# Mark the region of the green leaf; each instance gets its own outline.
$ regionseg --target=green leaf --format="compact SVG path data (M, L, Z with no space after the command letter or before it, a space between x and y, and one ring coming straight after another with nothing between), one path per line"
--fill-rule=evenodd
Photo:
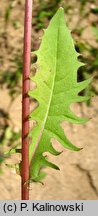
M47 30L45 30L43 38L39 50L35 52L38 58L37 62L38 68L35 76L31 78L35 83L37 87L29 92L29 95L33 98L37 100L39 104L37 108L31 113L30 118L31 120L35 120L37 124L30 133L30 137L33 139L30 145L30 178L35 181L41 176L41 169L46 166L51 167L55 169L59 169L56 165L48 161L47 157L42 154L48 152L54 155L57 155L61 153L53 148L51 138L55 138L57 140L66 148L74 151L78 151L82 148L77 147L71 143L65 135L62 127L61 126L61 122L65 120L73 123L84 123L88 120L77 117L71 110L70 107L72 103L77 102L81 102L89 99L89 97L78 96L78 93L87 87L87 85L92 81L89 79L79 83L77 81L77 71L79 67L83 65L83 63L80 63L77 58L79 55L75 50L73 41L69 30L65 23L64 14L63 8L60 8L52 19Z

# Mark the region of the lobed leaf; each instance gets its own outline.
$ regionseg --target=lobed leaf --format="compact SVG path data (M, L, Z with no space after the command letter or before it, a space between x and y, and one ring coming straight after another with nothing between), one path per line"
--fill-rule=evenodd
M54 138L60 142L65 148L75 151L79 151L81 148L77 147L71 143L65 135L62 127L61 126L61 122L65 120L70 122L79 124L84 123L88 120L85 118L79 118L71 111L70 107L72 103L77 102L81 102L89 99L89 97L79 96L79 92L86 88L91 81L91 79L89 79L79 83L77 81L77 69L84 64L78 61L79 54L76 52L72 38L69 30L65 23L64 12L63 8L60 8L50 22L48 29L45 30L39 50L35 52L38 58L37 62L38 68L35 76L31 78L36 84L36 88L28 93L30 96L38 101L38 107L31 113L30 118L31 120L35 120L37 124L30 133L32 140L30 147L30 179L33 181L38 181L42 177L41 172L42 168L47 166L55 169L59 169L56 165L48 161L47 157L43 155L44 152L48 152L54 155L57 155L61 153L53 148L51 139Z

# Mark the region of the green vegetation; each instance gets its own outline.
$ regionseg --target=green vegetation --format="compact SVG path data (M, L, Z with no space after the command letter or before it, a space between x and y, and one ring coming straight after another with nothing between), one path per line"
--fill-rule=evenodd
M71 27L74 40L76 43L76 50L82 54L81 59L87 66L79 68L78 73L78 82L82 81L86 78L87 79L92 76L94 77L92 83L86 89L81 92L80 96L98 95L98 88L96 84L98 80L98 22L97 24L98 8L97 1L93 0L88 1L84 0L77 1L77 13L76 10L76 5L72 4L71 1L54 0L52 1L47 0L42 1L42 0L35 1L34 11L33 15L32 22L33 33L35 34L35 38L39 36L42 29L47 27L49 21L59 7L60 5L64 7L66 19L69 27L72 22L74 22L73 19L76 15L78 17L77 22ZM0 64L1 68L0 75L0 86L1 90L5 85L8 90L9 94L11 97L11 104L15 98L20 94L21 90L21 86L20 82L22 71L22 52L18 48L14 55L10 51L10 59L6 68L1 67L4 60L3 52L0 53ZM0 162L2 163L6 158L3 153L3 149L2 146L7 145L10 149L18 144L19 142L18 138L19 134L14 131L14 125L12 129L11 126L11 120L9 114L9 109L7 113L3 110L0 109L0 146L1 151ZM12 19L13 13L16 9L16 7L21 6L21 1L8 0L4 13L4 31L0 35L3 39L6 50L10 47L9 42L7 29L12 25L16 32L21 26L19 19ZM84 38L83 35L87 27L87 22L92 31L94 44L89 41L89 35L87 36L88 38ZM38 42L32 38L32 49L34 50L38 46ZM11 132L11 137L6 136L6 132L8 134L11 129ZM14 63L14 68L10 66L9 67L9 63ZM90 106L90 100L85 102ZM19 37L18 33L16 33L16 37ZM16 50L17 45L16 43L15 48ZM3 120L3 124L2 122L1 118ZM2 46L2 40L1 43Z
M82 82L77 82L77 71L79 67L83 66L83 63L80 63L77 59L79 55L75 50L73 41L69 30L65 24L65 21L63 8L60 8L52 19L49 26L45 31L39 50L34 52L37 55L38 59L36 63L39 69L37 70L36 75L31 78L35 83L37 87L29 92L29 94L32 98L36 99L38 103L38 107L31 113L30 118L31 120L35 120L36 124L31 131L30 136L32 138L32 142L30 146L30 181L41 181L45 174L41 171L42 167L46 167L47 166L55 169L59 169L56 165L48 161L47 157L42 154L48 152L54 155L60 154L61 152L56 151L53 147L51 139L54 138L62 144L66 148L75 151L81 150L82 149L75 146L67 139L61 126L61 122L65 120L70 122L79 124L84 123L88 120L78 117L71 111L70 107L72 103L86 101L90 98L87 96L79 96L78 93L85 89L91 81L91 78L86 80Z

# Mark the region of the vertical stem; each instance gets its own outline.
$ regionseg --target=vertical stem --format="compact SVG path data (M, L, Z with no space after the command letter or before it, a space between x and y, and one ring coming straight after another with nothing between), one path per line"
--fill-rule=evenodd
M29 120L28 120L30 105L30 101L28 96L28 92L30 87L30 79L29 81L30 73L30 61L31 43L31 32L32 14L32 0L25 0L25 12L24 31L24 41L23 60L23 74L22 93L22 159L21 178L21 187L22 191L21 192L21 199L24 200L28 200L29 198L29 182L28 184L29 176L29 140L28 136L29 130Z

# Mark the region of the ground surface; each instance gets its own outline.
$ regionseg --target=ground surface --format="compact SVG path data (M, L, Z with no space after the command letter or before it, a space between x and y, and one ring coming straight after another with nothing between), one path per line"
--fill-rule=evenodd
M53 157L49 155L50 159L54 162L60 167L60 171L57 171L47 168L46 171L48 174L44 181L44 185L38 184L32 184L30 190L30 199L56 199L61 199L65 200L70 199L91 199L95 200L98 199L98 141L98 97L96 96L92 98L91 106L87 107L84 103L81 107L79 104L74 104L73 109L75 112L81 116L91 117L90 121L84 125L73 125L66 123L61 124L64 128L65 132L72 142L79 146L84 148L79 152L73 152L63 149L63 153L57 157ZM22 53L23 24L23 19L24 1L18 1L14 1L14 5L15 9L11 13L10 21L6 29L7 34L7 38L2 37L2 34L4 34L4 16L5 8L7 7L6 0L4 0L0 5L0 45L1 43L0 51L0 55L1 59L0 64L3 68L2 70L8 69L13 66L11 60L17 52ZM0 199L20 199L20 190L19 192L20 184L20 176L15 174L14 169L11 170L4 165L3 166L3 173L0 177ZM9 95L5 85L4 84L3 89L0 89L0 108L5 111L9 111L10 115L13 120L14 126L17 132L21 127L21 95L18 95L11 105L10 104L11 99ZM14 29L12 24L11 24L13 20L18 20L20 23L20 28ZM14 156L6 162L16 163L21 158L19 157L17 158ZM54 146L55 144L57 149L62 149L61 145L54 141ZM84 37L88 37L90 30L88 26L88 31L85 32ZM37 37L36 33L32 31L33 39ZM76 23L76 17L73 17ZM35 42L35 47L38 46ZM78 10L76 7L76 14ZM39 33L40 36L40 30Z

